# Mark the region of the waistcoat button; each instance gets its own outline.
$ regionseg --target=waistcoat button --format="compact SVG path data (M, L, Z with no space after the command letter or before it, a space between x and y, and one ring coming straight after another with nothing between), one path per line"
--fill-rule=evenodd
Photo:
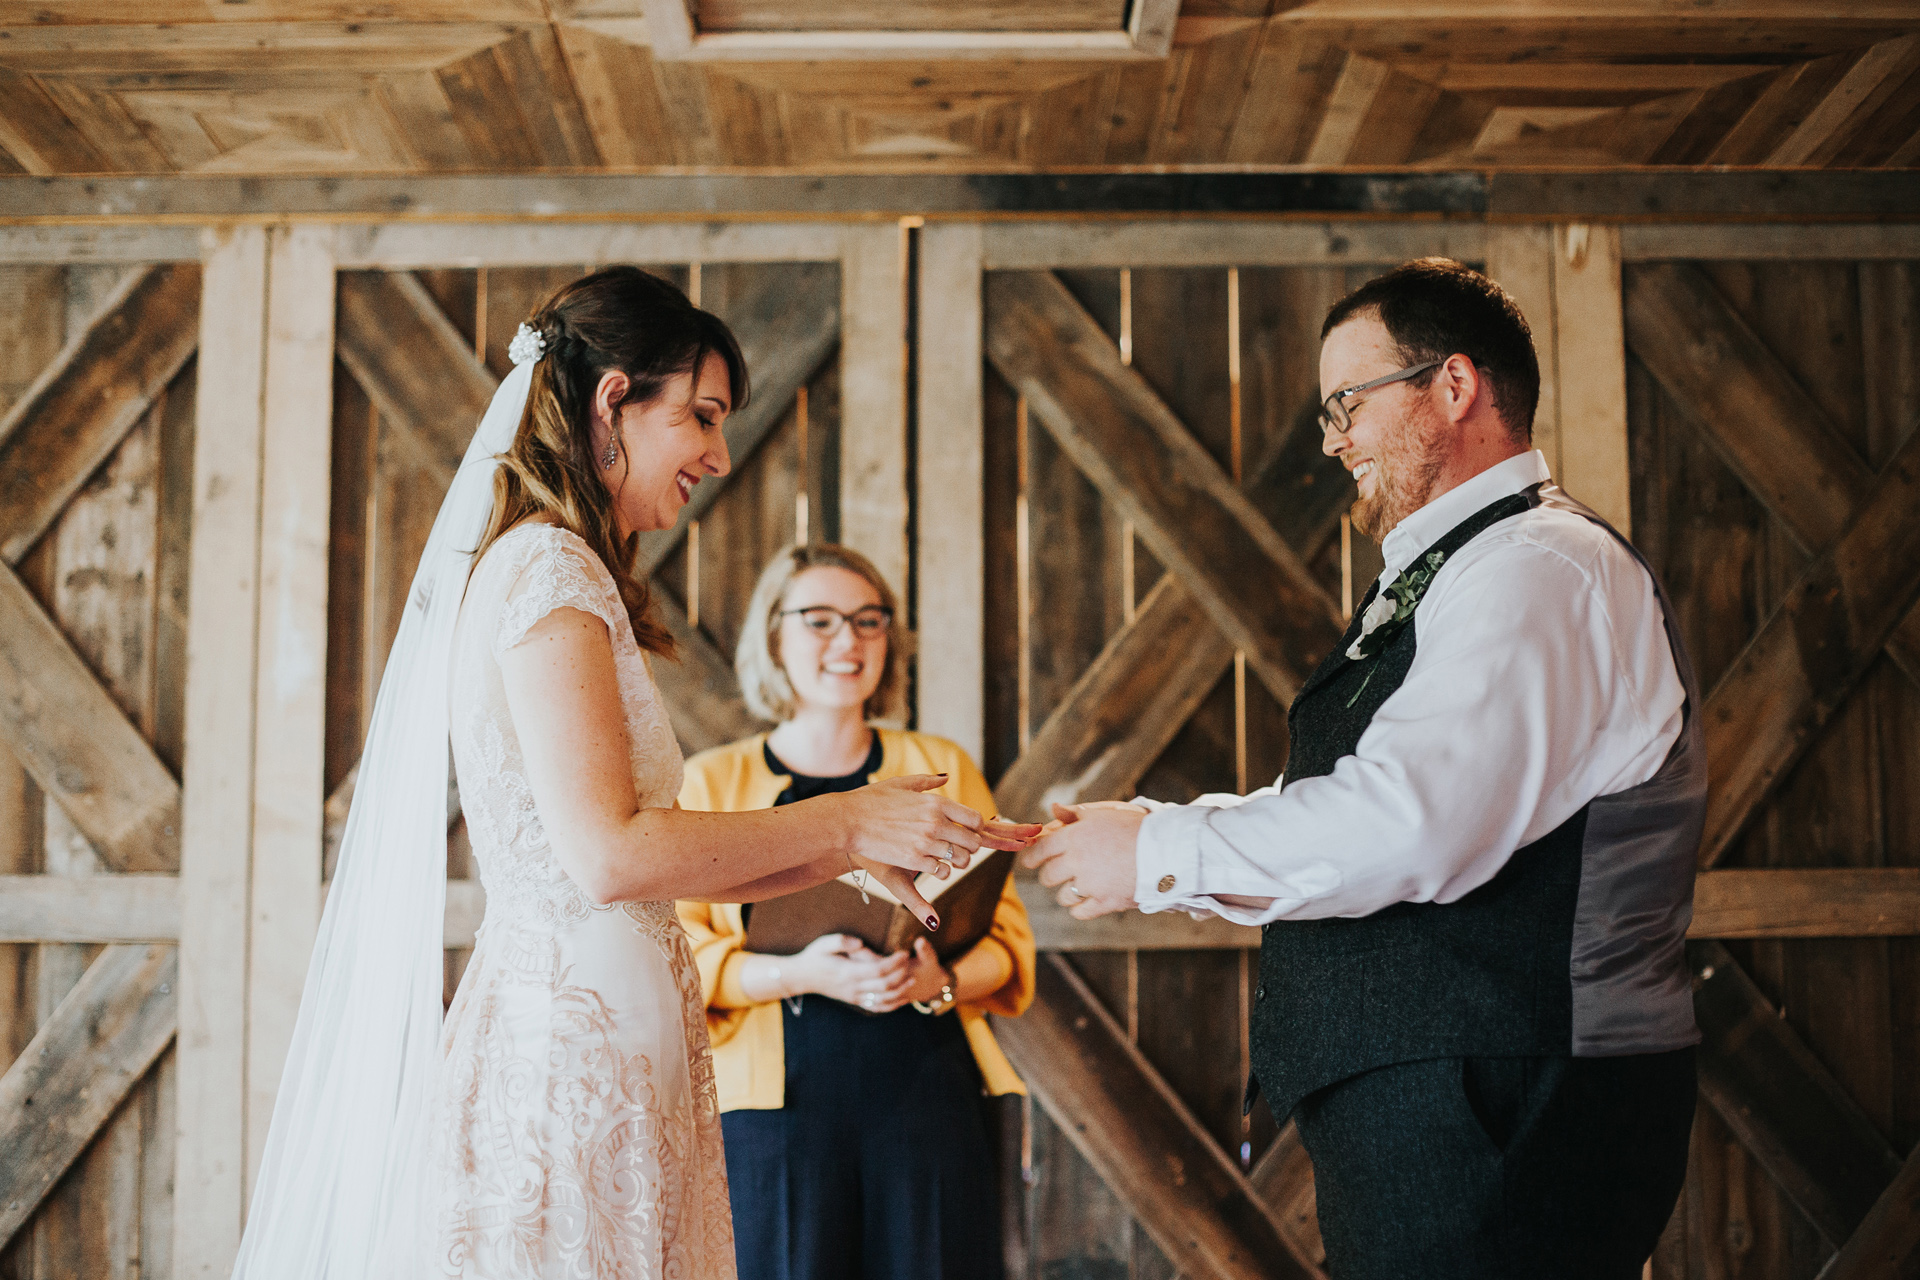
M1255 995L1256 1001L1264 1001L1267 993L1263 984L1257 988Z

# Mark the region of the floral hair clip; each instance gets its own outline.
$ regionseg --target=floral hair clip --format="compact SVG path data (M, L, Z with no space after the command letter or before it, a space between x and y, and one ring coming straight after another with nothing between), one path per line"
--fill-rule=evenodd
M536 362L544 356L546 349L546 336L540 331L522 322L508 346L508 356L516 367L523 364Z

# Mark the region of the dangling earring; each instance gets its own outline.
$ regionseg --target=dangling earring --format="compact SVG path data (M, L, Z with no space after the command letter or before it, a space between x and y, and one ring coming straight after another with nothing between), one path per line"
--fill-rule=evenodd
M602 460L603 468L610 469L618 459L618 438L617 433L611 433Z

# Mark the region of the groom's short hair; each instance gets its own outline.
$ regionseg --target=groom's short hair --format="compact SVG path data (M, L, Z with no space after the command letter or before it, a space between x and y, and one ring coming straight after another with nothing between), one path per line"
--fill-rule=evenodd
M1494 407L1515 440L1529 443L1540 390L1539 364L1529 325L1510 295L1486 276L1450 258L1430 257L1406 262L1354 290L1330 309L1321 331L1322 339L1343 322L1369 312L1376 313L1396 345L1405 366L1461 354L1471 360L1492 391ZM1423 386L1433 376L1431 371L1411 381Z

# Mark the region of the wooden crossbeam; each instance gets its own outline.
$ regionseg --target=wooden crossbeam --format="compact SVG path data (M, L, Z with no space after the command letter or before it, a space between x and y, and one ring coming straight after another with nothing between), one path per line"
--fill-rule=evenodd
M1323 1276L1324 1246L1317 1220L1317 1200L1311 1162L1292 1119L1286 1119L1278 1135L1249 1173L1249 1181L1278 1218L1280 1228L1295 1256L1314 1265L1314 1275Z
M1920 936L1920 867L1888 867L1880 868L1781 868L1712 870L1701 873L1696 880L1690 937L1717 939L1746 938Z
M1220 679L1232 657L1233 647L1174 574L1165 574L1138 607L1134 620L1118 631L1051 714L994 790L1003 814L1044 821L1050 804L1125 798ZM1304 560L1313 556L1353 496L1342 465L1322 452L1316 431L1295 427L1255 472L1247 497Z
M1841 1250L1819 1274L1818 1280L1911 1280L1920 1274L1920 1146L1916 1146L1897 1175Z
M1712 866L1726 851L1750 817L1837 710L1913 608L1920 587L1920 432L1915 433L1884 469L1876 487L1841 538L1807 569L1706 700L1705 731L1711 774L1706 826L1700 850L1701 867Z
M1779 1187L1831 1244L1840 1245L1859 1227L1900 1168L1887 1142L1719 943L1693 943L1688 949L1695 980L1695 1009L1704 1039L1698 1051L1701 1093Z
M0 557L16 565L97 469L112 454L198 346L199 265L180 262L131 271L105 303L99 316L68 344L0 421Z
M1883 517L1873 528L1859 523L1870 497L1912 465L1909 447L1883 473L1882 487L1823 412L1697 266L1656 262L1629 273L1626 289L1629 342L1668 395L1692 417L1743 482L1810 552L1833 551L1810 569L1708 699L1708 746L1714 781L1701 865L1712 866L1882 648L1915 679L1920 680L1920 603L1911 589L1901 598L1901 491L1885 490ZM1891 591L1904 602L1884 627L1857 615L1857 604L1887 612L1886 596L1860 593ZM1828 613L1832 574L1843 570L1840 615ZM1842 632L1820 634L1821 619L1832 617ZM1856 580L1859 567L1876 574L1871 583ZM1920 560L1909 560L1904 573L1911 582Z
M738 473L783 420L800 388L810 382L837 350L841 325L841 293L837 272L832 264L798 264L781 273L755 273L745 291L729 300L728 317L751 371L752 395L745 406L728 417L723 428L734 472ZM672 529L641 534L635 569L643 577L652 575L684 539L688 524L703 517L726 489L725 478L706 480L696 487Z
M0 732L38 785L57 801L111 869L148 873L179 868L180 785L12 569L0 564Z
M679 644L679 662L654 662L652 669L675 730L685 750L694 752L738 740L760 731L765 726L748 711L740 695L734 669L707 637L690 625L684 610L666 591L654 591L654 608Z
M1036 1000L1023 1017L996 1023L996 1035L1052 1119L1070 1139L1182 1275L1227 1280L1301 1280L1315 1274L1294 1255L1256 1191L1062 957L1048 954L1040 960Z
M337 284L337 354L386 420L418 443L428 464L449 484L498 383L473 354L472 347L416 278L407 272L340 272Z
M177 952L173 946L111 946L100 954L0 1080L0 1243L11 1239L173 1038L176 1019Z
M1035 415L1087 478L1128 518L1169 573L1176 576L1269 689L1283 704L1335 643L1343 630L1337 607L1299 558L1137 372L1122 362L1111 340L1051 272L997 272L987 276L987 353L1000 375L1027 399Z

